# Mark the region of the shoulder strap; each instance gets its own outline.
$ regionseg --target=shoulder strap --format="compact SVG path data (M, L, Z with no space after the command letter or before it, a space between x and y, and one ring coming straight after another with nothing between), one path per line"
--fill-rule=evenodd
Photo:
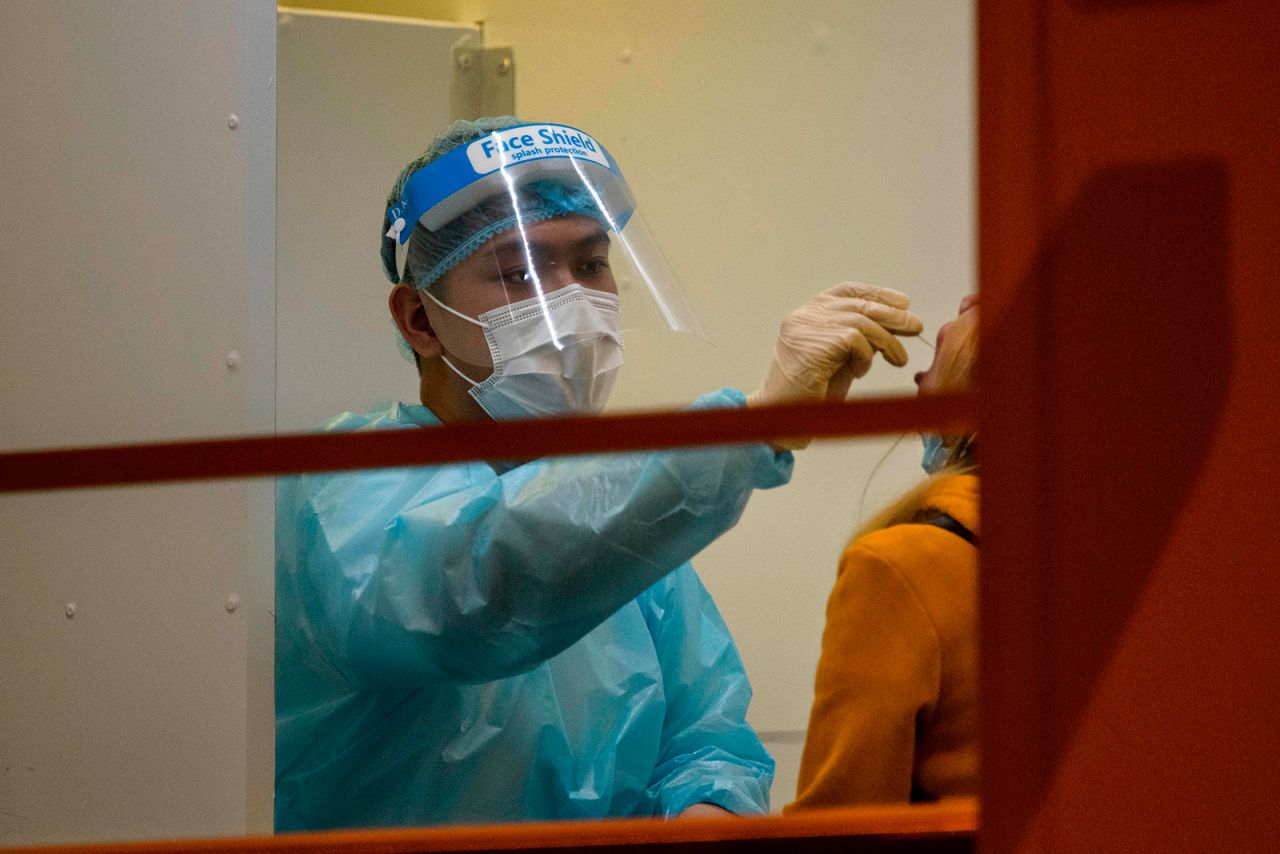
M926 524L941 528L955 534L974 546L978 547L978 540L977 535L953 517L945 512L935 510L915 521L919 524Z

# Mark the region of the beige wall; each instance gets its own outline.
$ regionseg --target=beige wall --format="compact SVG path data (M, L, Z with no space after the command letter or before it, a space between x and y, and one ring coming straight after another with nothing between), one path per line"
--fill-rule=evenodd
M974 288L974 43L969 0L719 0L456 0L445 2L322 0L295 5L483 23L486 44L515 46L517 111L523 118L565 121L598 135L623 165L644 214L703 321L714 346L687 339L656 346L631 338L614 402L617 406L680 405L703 391L727 385L750 390L764 373L781 316L814 292L850 278L910 292L930 336L954 313L960 297ZM872 476L889 440L817 445L800 454L791 486L754 497L740 525L695 561L735 634L757 691L752 718L780 762L774 806L789 801L809 706L825 603L839 552L859 518L918 477L919 440L909 436ZM855 387L855 394L914 393L910 375L927 364L930 352L919 342L907 344L914 363L904 372L881 365ZM437 129L422 127L421 148Z

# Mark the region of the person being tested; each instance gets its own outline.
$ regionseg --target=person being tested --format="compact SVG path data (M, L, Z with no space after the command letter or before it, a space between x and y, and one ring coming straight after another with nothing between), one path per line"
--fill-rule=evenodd
M869 521L844 551L830 599L815 683L815 696L802 757L796 800L785 812L879 802L929 801L977 795L977 681L978 483L976 433L945 436L931 432L923 437L923 467L930 476ZM963 299L958 317L941 328L933 363L915 378L921 395L973 389L977 348L977 299L972 296Z
M278 490L276 676L277 760L275 813L277 830L464 822L766 812L774 764L745 720L751 690L729 633L688 560L737 521L752 490L785 484L794 463L789 449L759 445L307 475L282 481ZM396 180L381 229L383 269L394 286L388 301L401 341L419 370L421 404L397 403L332 420L331 430L406 429L487 419L512 420L600 412L624 355L619 281L630 281L628 311L658 319L670 329L697 332L696 320L666 274L615 160L592 136L568 126L503 118L451 124ZM920 331L901 293L849 284L824 293L787 320L765 383L750 404L841 396L879 350L896 365L907 359L895 335ZM729 388L702 396L694 408L742 406L747 397Z

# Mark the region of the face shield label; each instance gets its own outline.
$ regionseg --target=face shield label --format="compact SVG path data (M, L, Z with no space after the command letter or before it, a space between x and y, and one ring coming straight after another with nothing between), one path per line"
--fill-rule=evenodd
M466 149L470 164L477 174L488 174L502 167L528 160L547 157L570 157L592 161L609 169L610 165L602 147L590 135L568 126L545 124L541 125L525 125L492 133L473 142Z

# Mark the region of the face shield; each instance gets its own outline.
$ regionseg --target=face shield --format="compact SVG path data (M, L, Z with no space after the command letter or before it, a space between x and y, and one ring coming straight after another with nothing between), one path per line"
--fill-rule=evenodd
M625 330L669 330L705 338L702 328L637 212L634 198L614 159L599 142L584 132L560 124L524 124L488 133L431 161L406 178L398 200L387 209L383 256L388 267L394 249L395 281L406 281L429 297L428 314L446 348L446 364L474 386L471 393L494 418L599 410L602 403L588 381L617 371ZM490 405L497 392L536 386L534 374L548 387L541 401L525 402L510 411L506 403ZM603 339L612 347L585 348L583 342Z
M388 209L386 239L394 242L396 279L410 279L414 286L488 312L549 298L554 292L575 282L589 289L614 289L621 300L624 329L660 327L705 338L702 328L637 211L634 198L613 157L592 136L563 124L525 124L489 133L426 164L406 180L399 200ZM463 294L468 285L484 294ZM559 228L556 219L576 227Z

